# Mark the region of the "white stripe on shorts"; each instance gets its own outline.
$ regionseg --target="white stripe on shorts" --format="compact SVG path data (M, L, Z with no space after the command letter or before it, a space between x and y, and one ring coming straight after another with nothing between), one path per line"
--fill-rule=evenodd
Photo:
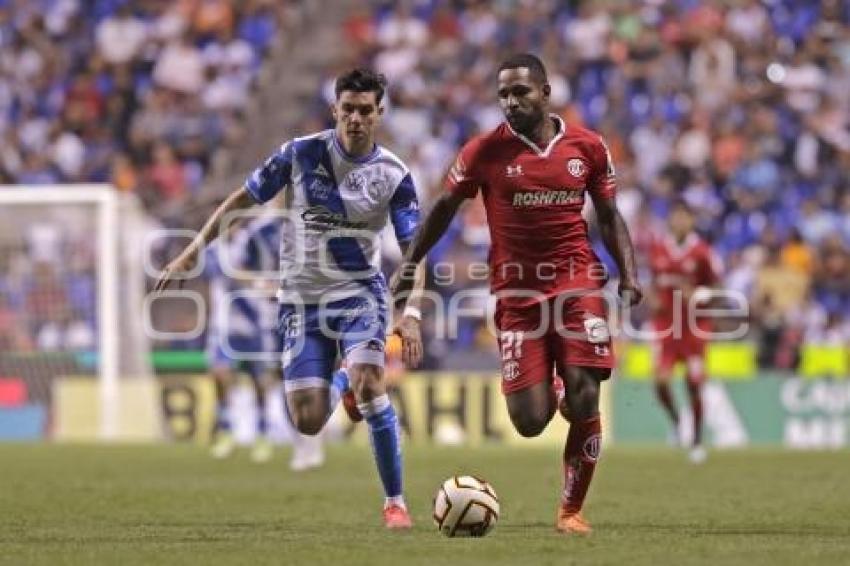
M360 343L353 346L346 351L345 359L349 366L356 364L365 364L374 365L383 368L385 365L385 353L382 343L382 348L380 351L369 348L368 345L372 340Z
M326 389L329 388L329 381L321 377L300 377L302 378L288 379L284 379L284 392L290 392L304 389L315 388L322 388Z

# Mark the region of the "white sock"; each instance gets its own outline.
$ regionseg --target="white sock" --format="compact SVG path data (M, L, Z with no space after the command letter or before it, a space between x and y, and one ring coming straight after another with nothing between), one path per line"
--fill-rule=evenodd
M402 509L407 510L403 495L398 496L390 497L386 497L384 507L385 509L392 505L399 505Z

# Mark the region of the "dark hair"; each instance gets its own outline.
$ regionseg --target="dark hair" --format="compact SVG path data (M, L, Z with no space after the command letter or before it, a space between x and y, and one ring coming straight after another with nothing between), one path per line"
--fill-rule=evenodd
M674 197L670 203L670 213L679 210L683 211L687 213L692 216L694 215L693 209L690 205L684 198L680 197Z
M379 105L384 95L387 81L384 75L365 68L356 68L342 75L338 76L335 82L335 93L337 100L343 91L364 92L374 92L376 96L376 101Z
M541 83L547 83L547 73L544 65L538 57L530 53L519 53L511 56L500 64L498 72L508 69L524 68L528 68L531 76Z

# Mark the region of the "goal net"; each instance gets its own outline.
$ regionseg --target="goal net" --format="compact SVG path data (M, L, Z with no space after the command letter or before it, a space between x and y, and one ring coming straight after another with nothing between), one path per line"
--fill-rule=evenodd
M0 186L0 391L6 391L5 408L19 404L42 410L44 435L51 438L57 431L57 410L87 413L93 397L94 413L79 417L92 419L95 434L103 439L116 439L129 415L121 415L124 380L150 379L149 346L140 317L144 295L144 274L141 253L144 231L144 214L133 195L123 195L106 185L68 185L64 186ZM55 396L72 378L85 386L89 396L78 396L78 405L62 408Z

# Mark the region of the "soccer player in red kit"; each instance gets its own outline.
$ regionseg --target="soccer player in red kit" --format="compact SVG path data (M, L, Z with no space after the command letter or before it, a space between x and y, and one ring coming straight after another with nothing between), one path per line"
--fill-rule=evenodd
M687 386L693 414L693 441L689 454L691 461L699 464L706 459L706 452L702 444L703 405L701 391L705 376L705 357L706 337L711 330L710 320L694 316L711 295L711 287L715 286L719 277L719 262L709 245L694 232L694 216L685 201L676 201L672 205L668 219L669 232L654 238L650 246L649 260L653 278L653 322L657 337L655 384L657 398L669 417L678 443L679 416L669 384L676 363L681 362L685 366Z
M543 64L535 55L518 54L501 63L498 74L498 96L506 121L488 133L472 138L462 149L447 178L444 191L417 232L390 287L397 299L409 292L415 267L444 233L462 202L482 193L492 242L489 256L491 291L497 296L496 320L502 357L502 388L513 425L526 438L542 433L559 406L552 382L556 373L567 388L562 410L572 421L564 452L564 488L555 526L560 532L588 534L591 529L580 513L600 451L601 428L599 412L599 384L608 378L615 363L602 289L607 277L588 240L587 225L580 212L588 195L594 203L604 243L616 261L621 274L619 293L630 305L640 301L632 244L625 224L615 204L614 170L608 150L598 134L548 113L550 90Z

